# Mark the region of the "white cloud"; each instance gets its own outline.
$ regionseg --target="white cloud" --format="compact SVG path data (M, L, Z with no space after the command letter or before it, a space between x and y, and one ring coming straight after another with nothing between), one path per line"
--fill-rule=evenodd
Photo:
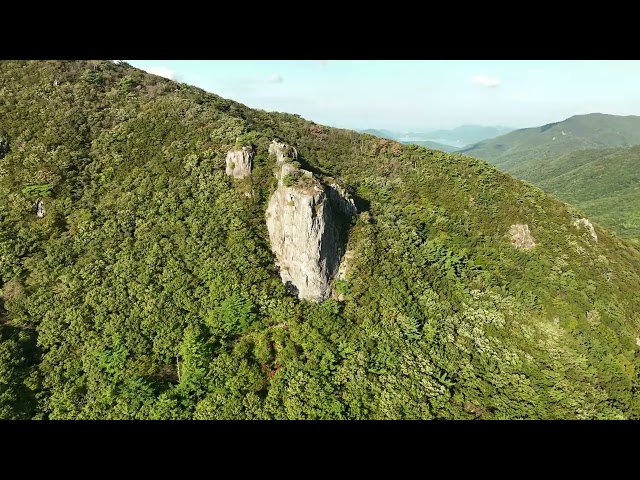
M172 80L176 80L178 77L175 71L167 67L163 66L158 66L147 69L147 72L156 75Z
M266 78L266 82L269 83L281 83L283 82L283 78L278 74L272 74Z
M471 78L472 84L476 85L489 88L493 88L497 87L501 84L501 80L497 77L493 77L486 75L477 75Z

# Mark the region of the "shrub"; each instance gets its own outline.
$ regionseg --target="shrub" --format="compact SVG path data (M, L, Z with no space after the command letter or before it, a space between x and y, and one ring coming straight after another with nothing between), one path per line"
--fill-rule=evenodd
M22 193L30 197L46 197L50 196L52 188L51 184L41 184L37 185L30 185L26 186L22 189Z
M287 173L288 174L285 174L282 180L285 187L292 187L294 184L294 180L291 174Z

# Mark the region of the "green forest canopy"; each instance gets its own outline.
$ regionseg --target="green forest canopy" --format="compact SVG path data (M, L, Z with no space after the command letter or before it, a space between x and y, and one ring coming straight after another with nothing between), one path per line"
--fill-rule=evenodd
M501 173L483 161L314 124L295 115L254 110L198 89L108 61L1 61L0 66L0 136L7 141L0 168L0 418L71 419L367 419L639 418L640 324L640 254L636 247L597 227L598 243L572 223L582 215L538 189ZM333 298L317 305L288 295L277 274L264 223L264 210L276 183L267 149L274 137L288 142L314 171L337 178L356 192L362 211L349 233L349 249L355 252L346 281L340 285L341 301ZM253 145L257 151L252 177L238 182L224 174L226 152L238 143ZM531 250L514 249L507 232L512 224L527 224L537 244ZM38 219L33 210L34 192L43 199L47 215Z
M484 141L460 151L466 155L484 159L496 165L500 170L532 183L564 201L581 209L594 220L625 238L640 242L640 190L637 186L640 172L640 117L597 114L575 115L564 121L539 127L517 130L496 138Z

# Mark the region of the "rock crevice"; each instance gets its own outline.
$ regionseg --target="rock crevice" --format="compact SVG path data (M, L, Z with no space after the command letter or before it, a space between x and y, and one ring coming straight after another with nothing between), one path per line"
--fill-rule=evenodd
M343 214L348 217L354 217L357 213L357 209L354 201L347 191L337 184L334 183L326 186L329 199L333 206Z

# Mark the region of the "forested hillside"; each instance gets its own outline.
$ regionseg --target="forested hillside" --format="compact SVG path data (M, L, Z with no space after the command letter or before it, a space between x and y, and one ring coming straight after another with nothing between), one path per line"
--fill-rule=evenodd
M640 170L640 117L590 114L572 117L562 122L537 128L517 130L501 137L483 142L460 152L465 154L484 159L494 164L501 170L532 183L572 205L576 206L607 228L626 238L640 241L640 189L638 183Z
M622 236L631 239L640 240L640 145L626 148L581 150L549 159L541 160L533 169L523 169L516 165L511 173L540 187L566 202L579 208L588 214L592 219Z
M620 116L597 113L583 115L576 115L563 121L532 128L519 129L498 137L483 141L464 149L460 153L484 159L496 165L505 172L537 170L538 161L585 149L594 149L626 147L640 144L640 116Z
M640 368L640 251L597 226L593 234L578 221L582 215L538 189L502 173L481 160L318 125L294 115L254 110L195 88L108 61L0 61L0 419L369 419L640 418L639 372ZM267 150L274 138L297 148L297 162L323 179L334 179L352 193L359 213L348 227L349 262L345 279L333 282L333 296L322 302L300 300L285 288L277 271L265 221L267 205L276 185L274 156ZM244 146L256 151L251 175L239 181L225 174L227 151Z

